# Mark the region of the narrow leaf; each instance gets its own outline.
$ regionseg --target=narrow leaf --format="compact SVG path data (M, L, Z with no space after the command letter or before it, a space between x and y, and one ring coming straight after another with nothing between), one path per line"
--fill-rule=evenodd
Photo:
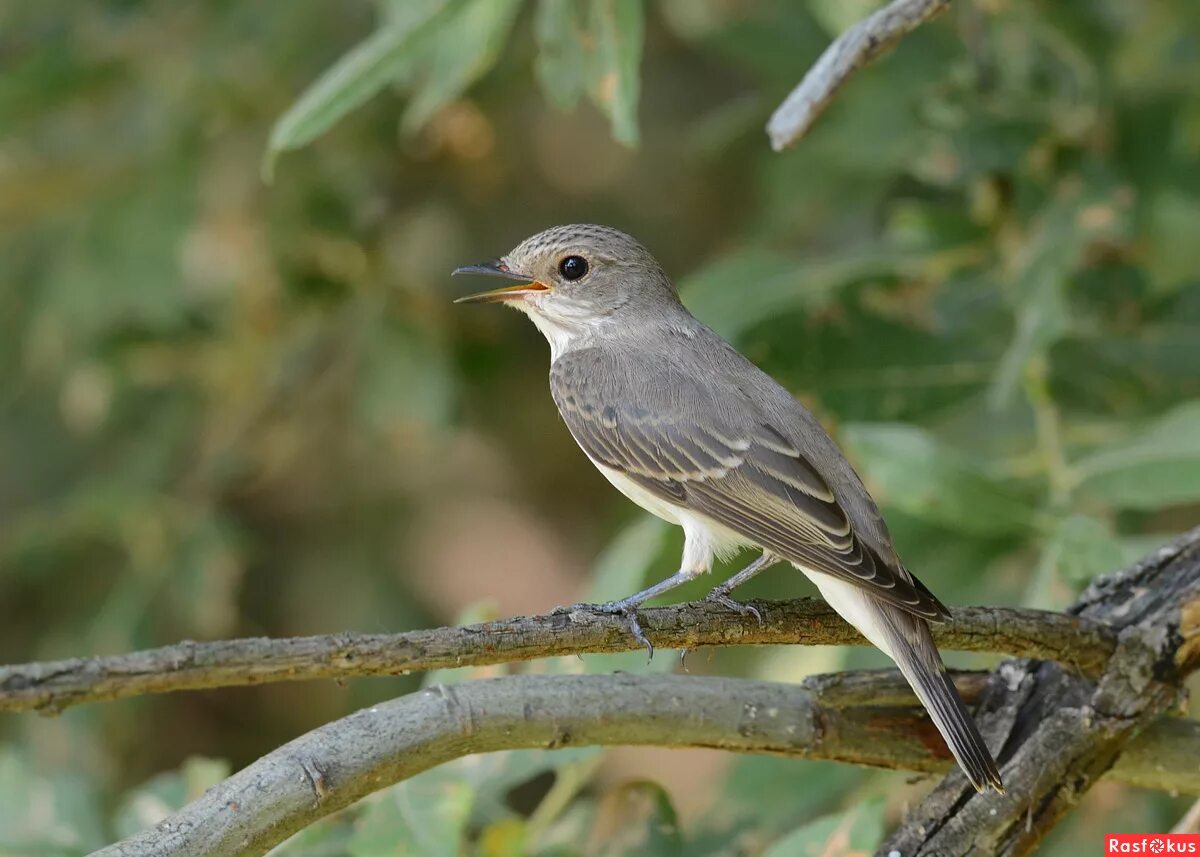
M402 120L402 126L407 133L415 133L443 106L461 94L492 67L499 57L520 7L521 0L471 0L442 25L422 49L420 82Z
M538 47L536 70L539 82L548 101L559 110L570 110L576 106L587 85L585 31L583 18L584 6L574 0L540 0L535 17L535 31Z
M759 248L748 248L718 259L684 280L679 286L685 302L698 317L724 337L736 339L755 325L776 317L779 313L798 308L815 309L829 306L843 286L865 277L882 276L918 267L924 258L917 254L901 253L881 247L865 249L804 261Z
M866 857L872 853L883 838L883 801L876 799L855 807L845 813L822 817L793 831L777 841L763 853L763 857L822 857L835 854L845 857Z
M347 846L350 857L386 857L409 854L427 857L457 857L462 851L462 842L475 797L471 784L442 767L424 773L381 792L367 805Z
M596 63L593 71L591 92L593 100L609 117L614 137L623 144L633 146L637 144L639 137L636 111L640 92L639 68L644 40L644 14L641 0L595 0L590 5L592 35L597 41Z
M1077 585L1086 584L1099 575L1117 570L1125 564L1125 556L1120 542L1107 523L1097 518L1082 514L1074 514L1063 519L1055 528L1047 544L1046 552L1057 576L1063 581Z
M1020 249L1015 260L1011 293L1016 324L1013 338L998 366L990 396L992 407L999 408L1011 403L1025 369L1034 361L1043 358L1050 348L1072 329L1072 317L1068 308L1067 294L1071 278L1084 263L1085 249L1097 239L1118 237L1128 226L1123 210L1114 200L1115 192L1106 185L1076 187L1073 182L1065 181L1060 192L1034 220L1028 229L1029 239Z
M931 434L919 428L903 424L860 424L847 425L841 436L857 461L861 463L867 480L878 501L894 506L916 517L981 536L1021 533L1031 525L1034 511L1022 498L978 468L966 455L946 446Z
M366 102L381 89L404 74L409 67L413 49L419 41L437 28L447 15L462 4L461 0L412 0L406 14L388 15L387 24L344 55L315 81L274 125L262 166L263 180L271 180L276 159L280 153L305 145L323 133L347 113Z
M1104 503L1121 508L1151 509L1200 500L1200 399L1180 405L1149 425L1128 442L1116 445L1078 461L1074 467L1078 476L1077 491Z

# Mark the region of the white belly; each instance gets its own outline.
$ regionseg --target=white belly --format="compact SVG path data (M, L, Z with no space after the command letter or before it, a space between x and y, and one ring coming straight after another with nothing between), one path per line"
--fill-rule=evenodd
M614 487L637 505L664 520L676 525L681 525L681 521L678 513L684 510L663 500L645 489L619 471L600 464L592 460L596 467Z
M593 461L598 470L623 494L639 506L660 518L683 528L685 535L685 547L680 569L698 573L710 570L714 556L727 558L752 542L713 520L686 508L666 501L647 490L620 472Z
M644 509L664 520L683 527L685 532L685 546L682 569L697 572L710 570L714 554L723 557L731 555L741 548L754 543L712 520L654 495L620 472L593 461L598 470L623 494ZM895 659L885 636L878 626L874 607L864 589L826 574L796 565L817 587L828 604L878 648Z
M888 640L878 623L878 606L872 603L873 599L865 589L827 574L813 571L797 566L817 587L825 601L850 624L860 631L866 639L894 660L896 660Z

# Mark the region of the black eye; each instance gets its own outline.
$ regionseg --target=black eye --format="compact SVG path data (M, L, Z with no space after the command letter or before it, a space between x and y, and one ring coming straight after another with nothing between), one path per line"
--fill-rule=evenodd
M582 256L572 255L562 259L559 264L559 271L562 277L569 281L577 280L583 277L588 271L588 263Z

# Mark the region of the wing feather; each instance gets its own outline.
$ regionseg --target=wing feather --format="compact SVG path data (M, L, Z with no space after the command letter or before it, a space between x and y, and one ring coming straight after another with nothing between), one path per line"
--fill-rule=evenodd
M633 386L629 374L613 356L590 349L562 355L551 368L551 389L565 422L582 449L595 461L625 474L652 494L702 514L786 560L863 587L908 612L933 620L947 617L946 608L896 560L890 562L856 533L854 523L819 469L788 436L786 426L773 425L744 394L735 409L728 400L741 394L736 388L721 391L721 408L716 407L713 391L701 387L686 373L663 368L657 375L660 388L653 398Z

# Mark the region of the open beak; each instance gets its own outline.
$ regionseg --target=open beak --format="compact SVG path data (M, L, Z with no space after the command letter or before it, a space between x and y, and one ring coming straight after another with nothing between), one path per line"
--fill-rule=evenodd
M521 280L517 284L456 298L455 303L495 302L508 300L539 292L549 291L549 287L523 274L510 270L503 262L495 261L459 267L452 272L452 276L463 275L478 275L500 277L512 280Z

